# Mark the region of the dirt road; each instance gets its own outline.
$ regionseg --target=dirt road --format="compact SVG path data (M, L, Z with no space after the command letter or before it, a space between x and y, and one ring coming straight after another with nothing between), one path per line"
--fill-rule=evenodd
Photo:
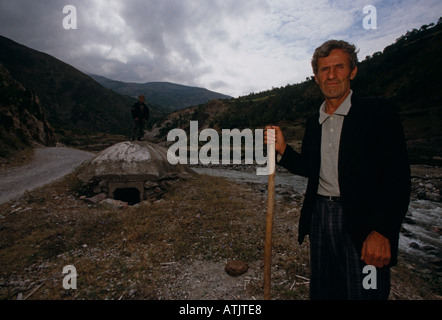
M51 148L39 148L35 150L34 157L31 162L23 166L7 168L0 170L0 204L8 201L20 196L26 192L38 187L43 186L60 178L70 173L79 165L85 161L91 159L94 155L94 153L63 147L55 147Z

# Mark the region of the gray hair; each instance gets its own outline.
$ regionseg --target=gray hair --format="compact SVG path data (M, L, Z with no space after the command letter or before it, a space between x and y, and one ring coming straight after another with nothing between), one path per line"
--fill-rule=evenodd
M315 50L311 63L315 76L318 72L318 58L324 58L329 56L330 52L335 49L340 49L347 53L349 56L351 71L356 67L358 62L357 53L359 52L354 45L342 40L329 40L324 43Z

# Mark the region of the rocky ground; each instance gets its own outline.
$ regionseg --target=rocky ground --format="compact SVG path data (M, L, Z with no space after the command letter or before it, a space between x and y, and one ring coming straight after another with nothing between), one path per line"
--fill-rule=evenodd
M63 179L42 188L26 193L23 197L0 205L0 299L20 299L192 299L196 300L213 299L263 299L263 252L267 193L263 184L235 183L224 178L196 175L172 183L162 199L152 202L144 202L131 207L102 203L92 203L79 197L76 190L79 184L72 173ZM302 195L280 189L277 194L274 222L272 268L272 299L308 300L309 268L309 253L308 242L300 247L297 243L297 227ZM391 299L442 299L441 275L437 269L425 273L417 262L400 256L398 267L392 268L392 288ZM423 197L422 190L440 194L440 170L434 168L420 167L413 170L413 195ZM243 260L249 267L246 273L237 277L230 276L224 270L226 263L232 260ZM77 272L76 290L68 290L63 287L63 267L73 265Z
M442 200L441 196L442 188L442 169L438 167L426 166L421 166L415 165L411 167L412 187L412 196L418 199L425 199L438 202Z

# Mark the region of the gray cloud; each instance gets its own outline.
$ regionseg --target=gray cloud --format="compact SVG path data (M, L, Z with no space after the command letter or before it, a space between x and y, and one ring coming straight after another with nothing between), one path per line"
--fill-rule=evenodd
M330 38L341 38L356 43L361 49L361 58L380 50L406 32L423 24L437 21L442 4L439 0L403 0L390 3L379 0L370 1L378 8L378 30L367 31L362 28L364 0L350 0L334 1L312 0L307 2L299 0L93 0L48 0L42 1L0 0L0 34L38 50L51 54L85 72L103 75L113 79L133 82L166 81L204 87L232 95L241 95L301 81L311 74L309 62L313 49L322 42ZM66 30L61 26L64 16L62 12L64 5L73 5L77 8L78 30Z

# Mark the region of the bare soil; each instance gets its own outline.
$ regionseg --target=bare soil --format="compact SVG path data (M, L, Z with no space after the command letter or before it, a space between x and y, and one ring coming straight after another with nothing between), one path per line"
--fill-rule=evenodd
M145 202L122 209L107 205L91 203L78 199L76 174L71 174L45 187L27 193L19 199L0 205L0 299L133 299L174 300L237 299L246 300L263 299L263 256L267 194L259 185L235 183L223 178L195 175L185 180L173 181L163 199L153 203ZM302 197L280 196L276 201L273 236L272 275L272 299L297 300L308 300L309 269L309 246L308 241L300 247L297 242L297 229ZM391 299L440 299L442 294L439 276L421 272L419 266L400 258L398 266L392 269L392 286ZM230 277L223 269L229 260L244 260L250 268L243 276ZM73 265L77 272L77 290L63 289L63 267Z

